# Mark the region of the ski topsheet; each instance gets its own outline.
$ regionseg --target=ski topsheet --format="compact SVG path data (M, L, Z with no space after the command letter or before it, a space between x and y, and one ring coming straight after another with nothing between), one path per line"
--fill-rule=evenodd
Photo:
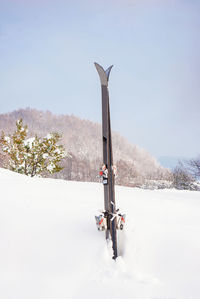
M108 83L110 72L113 66L111 66L106 70L102 69L104 68L95 62L95 66L99 75L101 83L102 99L102 128L103 150L103 164L107 171L107 177L104 177L104 206L106 217L107 223L105 233L107 239L109 239L109 232L111 237L113 250L113 258L116 259L117 257L117 246L116 219L116 213L115 194L115 190L114 186L115 184L115 180L113 168L113 160L112 143L111 132L110 115L109 96L108 87Z

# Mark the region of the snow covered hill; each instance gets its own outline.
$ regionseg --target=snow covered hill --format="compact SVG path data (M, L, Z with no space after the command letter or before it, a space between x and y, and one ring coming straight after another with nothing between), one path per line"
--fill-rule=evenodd
M63 171L54 174L55 178L77 181L98 182L99 180L97 173L98 169L102 166L102 125L70 115L55 115L49 112L45 112L26 108L28 109L20 109L7 114L0 114L0 131L4 131L6 135L10 134L12 135L16 128L16 121L22 118L24 125L28 125L28 137L32 138L35 134L40 137L44 137L51 132L57 132L62 135L62 143L67 151L71 156L62 160ZM140 186L144 184L146 180L152 179L157 180L167 180L171 181L171 173L160 165L158 161L145 150L136 145L133 145L118 133L112 131L113 152L114 162L118 170L118 175L116 181L117 185L128 186ZM7 164L5 158L0 151L0 168Z
M84 183L49 179L31 178L8 171L0 168L0 299L93 299L107 298L164 299L200 299L200 287L199 283L200 275L200 192L163 190L156 191L136 189L121 187L116 187L116 198L118 205L127 215L126 230L118 236L120 256L115 262L111 258L111 251L104 239L104 233L97 232L94 217L98 209L103 208L103 188L101 184L95 183Z

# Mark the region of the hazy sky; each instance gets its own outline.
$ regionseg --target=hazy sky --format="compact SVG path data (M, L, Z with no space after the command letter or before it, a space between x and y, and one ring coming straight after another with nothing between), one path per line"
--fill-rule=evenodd
M105 67L114 64L110 77L110 97L112 129L117 130L131 142L144 148L157 157L165 155L184 156L196 156L200 151L200 13L200 0L84 0L73 1L61 0L0 0L0 114L20 108L30 107L53 112L59 114L72 114L94 121L101 122L101 99L99 78L93 64L94 60Z

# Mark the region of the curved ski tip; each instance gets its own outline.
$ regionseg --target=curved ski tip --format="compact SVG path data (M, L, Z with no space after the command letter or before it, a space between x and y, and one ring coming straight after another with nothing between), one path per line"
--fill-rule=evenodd
M108 86L108 82L106 73L102 66L97 63L94 63L97 71L99 75L101 83L101 85Z
M113 65L112 65L108 68L107 68L105 72L107 77L107 80L109 80L109 76L112 68L113 68Z
M104 69L101 65L95 62L94 63L94 64L96 68L101 68L107 75L108 73L108 77L109 75L111 70L113 66L114 65L112 65L105 70Z
M97 71L99 74L102 85L104 85L108 86L108 82L110 73L113 66L112 64L109 68L108 67L105 71L104 68L102 66L95 62L94 61L95 68L96 66Z
M112 65L106 69L106 72L110 72L114 65Z
M95 67L98 69L99 68L103 70L105 72L104 68L99 64L95 62L94 63Z

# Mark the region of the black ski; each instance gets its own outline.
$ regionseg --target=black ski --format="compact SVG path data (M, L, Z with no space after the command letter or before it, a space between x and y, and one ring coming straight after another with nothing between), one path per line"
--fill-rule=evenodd
M99 75L101 83L102 99L102 127L103 149L103 162L107 169L107 183L104 184L104 206L106 217L107 223L107 227L105 235L108 240L110 232L112 242L113 252L113 258L116 259L117 257L117 243L116 220L116 215L115 192L115 188L114 190L115 180L113 170L113 163L112 142L111 133L110 114L109 97L108 86L108 82L110 73L112 66L111 66L105 71L99 64L95 63L95 66Z

